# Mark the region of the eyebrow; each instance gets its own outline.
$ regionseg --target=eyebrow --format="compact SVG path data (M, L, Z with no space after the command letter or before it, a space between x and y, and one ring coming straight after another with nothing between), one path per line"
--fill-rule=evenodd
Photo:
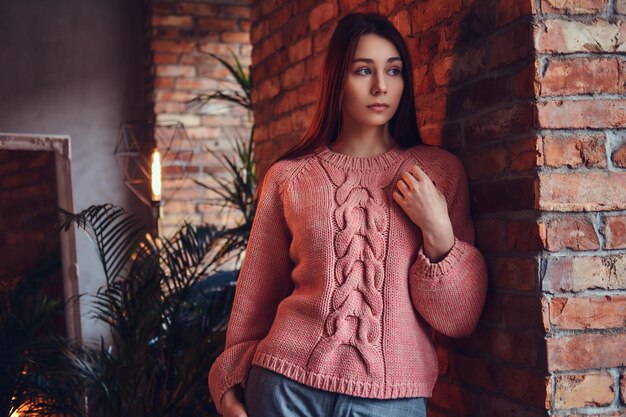
M375 62L371 59L369 58L357 58L353 60L352 63L359 62L365 62L371 64ZM391 57L387 60L388 64L390 62L401 61L401 57L395 56L397 57Z

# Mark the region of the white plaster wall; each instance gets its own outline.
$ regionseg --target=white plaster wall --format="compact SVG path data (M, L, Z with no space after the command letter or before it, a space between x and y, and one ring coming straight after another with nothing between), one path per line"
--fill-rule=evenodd
M123 183L113 154L118 127L123 122L145 119L146 95L144 77L145 52L143 45L145 12L142 0L0 0L0 132L51 134L70 135L72 143L72 174L74 207L76 212L93 204L113 203L146 216L150 213ZM82 232L77 232L77 250L79 269L79 293L93 293L105 282L94 247ZM89 318L88 305L82 306L82 329L85 340L96 338L106 332Z

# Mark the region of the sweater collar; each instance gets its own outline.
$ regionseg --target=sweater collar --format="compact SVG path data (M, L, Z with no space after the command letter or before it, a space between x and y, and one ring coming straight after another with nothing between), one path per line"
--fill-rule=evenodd
M401 160L402 150L397 144L385 152L376 156L366 157L361 157L353 156L336 152L330 149L326 143L318 148L317 154L320 159L336 167L341 169L361 171L377 171L384 170L392 166L397 162Z

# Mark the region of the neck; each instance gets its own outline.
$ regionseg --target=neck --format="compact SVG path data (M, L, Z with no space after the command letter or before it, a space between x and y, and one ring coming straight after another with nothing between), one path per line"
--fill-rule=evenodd
M360 157L369 157L378 155L387 151L396 145L395 141L388 132L387 124L372 129L358 129L358 131L342 129L336 140L327 146L330 150L348 155Z

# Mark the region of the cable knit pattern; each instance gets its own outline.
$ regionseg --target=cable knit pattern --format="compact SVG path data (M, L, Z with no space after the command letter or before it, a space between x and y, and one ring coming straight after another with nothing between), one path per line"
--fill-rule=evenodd
M362 158L336 153L324 145L311 154L296 159L276 162L267 172L235 294L235 300L227 333L225 350L216 360L209 374L209 386L219 414L223 393L237 383L244 387L251 364L265 367L309 386L330 391L371 398L430 397L438 374L437 358L430 334L431 327L448 336L459 337L469 335L475 327L484 305L487 287L487 272L483 257L474 246L474 231L470 213L467 180L463 166L455 155L438 147L419 145L404 150L396 147L378 156ZM421 231L392 199L392 193L403 172L417 163L445 194L455 236L454 245L442 260L432 264L423 251Z
M334 238L334 246L336 259L334 276L337 287L332 295L331 310L325 321L325 334L315 348L309 359L308 366L316 370L323 370L325 361L337 361L335 354L341 344L353 347L357 350L368 374L375 379L384 378L384 364L380 347L381 321L383 302L381 291L384 277L384 260L386 253L386 234L388 222L388 214L386 210L386 195L383 189L390 184L379 184L380 178L375 172L368 172L361 175L356 171L343 172L329 164L327 168L328 178L336 187L335 198L334 220L338 230Z

